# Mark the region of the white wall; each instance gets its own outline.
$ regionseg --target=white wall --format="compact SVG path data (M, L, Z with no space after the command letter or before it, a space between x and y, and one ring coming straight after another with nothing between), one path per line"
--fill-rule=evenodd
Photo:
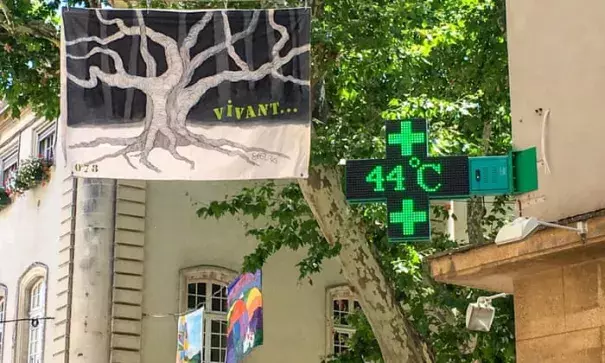
M239 190L236 183L194 182L149 182L147 187L144 297L143 304L145 313L151 314L178 312L179 269L200 265L215 265L239 271L244 256L254 248L256 242L244 236L245 229L233 218L202 220L195 215L197 207L192 203L223 199L226 194ZM282 363L286 358L289 363L304 363L319 362L326 350L326 286L344 283L338 262L333 260L325 263L323 272L313 278L313 286L305 282L298 284L298 269L294 266L304 254L283 251L270 258L263 271L264 325L264 345L252 353L246 363ZM176 350L176 320L172 318L143 318L142 361L146 363L161 363L174 361Z
M47 316L52 316L55 310L55 295L53 291L56 284L56 277L54 273L57 267L57 258L60 217L61 184L62 176L54 171L49 184L27 192L16 200L13 204L0 211L0 284L6 284L8 291L5 319L9 320L15 318L17 303L18 280L34 262L41 263L48 267L47 292ZM4 330L5 334L3 358L2 363L12 362L13 339L16 323L7 323ZM20 160L29 157L33 151L33 126L21 132ZM16 125L13 129L4 130L0 136L0 155L2 155L4 145L19 135ZM46 346L50 347L53 337L52 331L53 321L48 321L46 325ZM49 362L53 353L48 347L45 352L45 360ZM21 121L18 126L26 124L28 119ZM27 327L28 322L21 322L23 327Z
M507 0L507 29L511 98L513 145L520 149L536 146L540 155L543 116L550 110L544 135L546 157L552 173L547 174L542 166L538 171L539 190L522 197L524 214L547 220L556 220L605 208L605 172L603 158L605 147L602 134L605 129L603 110L603 90L605 86L605 43L602 39L605 32L605 2L600 0L564 1L531 0Z

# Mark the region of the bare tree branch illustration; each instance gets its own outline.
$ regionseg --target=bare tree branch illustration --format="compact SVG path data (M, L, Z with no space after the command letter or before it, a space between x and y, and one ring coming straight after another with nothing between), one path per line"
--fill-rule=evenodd
M137 157L142 165L159 173L160 169L149 161L150 152L156 148L165 149L177 160L187 163L194 169L195 163L178 152L177 147L193 146L240 158L251 165L258 165L248 153L261 152L285 158L289 157L281 153L244 145L224 138L214 139L190 131L186 126L188 114L206 92L224 82L257 81L266 77L273 77L282 81L309 87L309 82L290 76L284 76L280 70L296 56L309 52L310 44L293 48L284 56L279 55L290 39L287 28L276 23L274 10L268 11L268 21L271 27L281 35L271 50L271 60L254 70L236 53L234 44L254 33L259 21L260 11L255 11L249 24L240 32L232 34L227 12L221 12L223 25L224 41L201 51L192 58L191 51L198 41L199 35L213 19L213 13L206 13L203 18L193 25L179 47L176 40L145 25L141 10L136 11L138 26L127 26L122 19L105 19L97 9L96 16L102 24L117 26L118 32L106 37L88 36L64 42L68 47L82 43L95 43L99 45L83 55L66 54L70 59L79 60L87 59L98 53L113 59L115 73L107 74L95 66L88 67L89 78L84 80L68 73L68 79L83 88L94 88L100 82L113 87L138 89L148 97L143 131L136 137L101 137L90 141L73 144L69 148L92 148L104 145L120 147L119 149L90 161L94 163L122 156L132 168L136 168L129 157ZM146 66L146 77L130 75L124 68L123 61L118 53L105 46L126 36L140 36L139 53ZM224 71L202 78L191 84L194 73L203 63L224 50L241 70L233 71ZM157 74L157 61L149 51L149 42L153 42L163 47L167 70L160 75Z
M222 12L223 25L224 29L225 39L225 43L229 56L231 57L241 70L249 71L248 64L242 60L236 52L233 43L231 31L227 14L224 12Z

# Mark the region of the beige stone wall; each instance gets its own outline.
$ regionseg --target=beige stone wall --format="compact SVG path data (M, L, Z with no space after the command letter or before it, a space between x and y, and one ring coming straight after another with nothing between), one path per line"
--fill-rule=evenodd
M118 181L116 195L116 205L112 300L112 306L111 339L110 344L111 348L110 363L134 363L141 362L142 313L145 245L146 181Z
M160 363L174 361L176 346L176 320L172 318L152 318L147 315L179 312L181 270L202 265L212 265L238 271L245 255L252 251L257 242L244 236L245 230L238 219L202 220L195 215L198 204L223 199L225 195L237 192L243 183L219 182L163 182L117 181L115 192L115 206L106 209L115 211L96 221L106 226L114 225L114 236L111 242L112 258L98 262L111 268L90 269L91 276L85 276L85 269L79 262L87 253L80 240L84 232L77 229L77 191L73 179L63 171L61 147L55 149L58 164L48 185L28 192L0 213L0 283L8 288L6 319L16 318L19 279L35 262L47 268L47 315L56 318L47 322L44 345L44 362L49 363L64 363L92 353L91 339L77 333L94 324L94 334L101 334L93 352L106 352L111 363ZM327 321L329 314L327 288L345 284L337 260L326 261L321 273L312 277L312 283L299 281L296 263L305 255L303 251L283 251L270 258L265 267L263 277L265 308L265 344L249 357L251 363L280 363L285 359L294 363L319 362L329 348ZM36 129L44 122L27 117L19 121L0 125L0 155L8 147L18 143L21 159L31 156L34 149ZM5 328L4 353L1 363L13 362L15 323L8 323ZM77 282L99 273L111 277L110 287L93 290ZM96 314L82 314L100 301L107 309ZM112 316L105 331L100 320L110 312Z
M212 265L234 270L240 270L243 256L254 248L256 242L244 236L244 228L233 217L219 220L202 220L196 216L196 202L206 202L216 199L222 199L225 195L237 191L240 184L228 183L174 182L148 182L147 186L145 254L143 308L145 314L160 314L180 311L179 302L179 270L200 265ZM293 363L306 363L319 362L326 350L326 287L344 282L339 273L339 264L335 261L327 261L322 273L313 277L313 286L305 281L299 284L295 265L304 254L283 251L270 258L263 272L264 315L265 323L264 345L253 353L247 363L280 363L286 361ZM143 317L142 361L146 363L160 363L173 361L176 353L176 319Z
M552 363L576 362L591 363L605 362L605 317L605 260L596 260L531 275L515 281L514 285L515 295L515 313L517 348L517 363L547 362Z
M55 329L55 323L65 324L64 315L61 311L64 305L61 292L65 293L63 275L68 270L60 269L59 238L61 231L61 218L66 217L61 211L63 192L69 193L69 183L64 183L65 176L58 170L54 170L50 184L27 192L12 204L0 212L0 284L6 285L7 291L6 319L14 319L17 313L18 281L28 269L36 263L47 269L47 300L46 315L60 317L55 321L47 321L46 326L44 356L46 362L51 362L55 354L61 352L61 347L52 343L56 338L64 336L59 329ZM35 130L45 122L29 116L17 122L0 124L0 156L6 151L8 146L19 144L20 159L30 157L34 150ZM5 328L3 363L13 362L13 352L16 323L6 323ZM27 328L27 323L20 323L20 327Z

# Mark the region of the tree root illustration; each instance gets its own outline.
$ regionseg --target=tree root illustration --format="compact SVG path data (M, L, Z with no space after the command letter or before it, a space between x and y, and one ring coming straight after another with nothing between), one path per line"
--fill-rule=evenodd
M184 128L176 132L167 127L159 128L150 128L136 137L124 138L115 138L101 137L93 140L72 145L68 148L94 148L102 145L123 146L120 150L91 160L88 164L92 164L122 156L133 169L137 169L130 159L132 157L138 157L141 164L154 171L160 173L160 169L149 161L149 153L156 148L166 149L175 159L189 164L191 169L195 169L195 162L182 155L178 152L177 147L194 146L204 149L221 153L225 155L239 157L249 164L256 166L260 165L247 154L257 152L289 159L285 154L256 147L251 147L226 139L211 139L199 134L195 134Z
M138 157L139 162L149 169L159 173L160 169L149 160L149 155L154 148L166 149L175 160L188 163L193 170L196 164L178 152L177 147L192 146L239 158L251 165L258 165L248 153L258 152L289 159L287 155L257 147L250 147L224 138L214 139L189 131L185 126L189 112L208 91L226 82L257 81L267 77L273 77L282 81L309 87L311 82L282 74L281 69L295 57L308 52L311 48L309 44L291 48L284 56L280 54L290 39L287 28L276 23L274 10L267 10L268 24L281 36L270 51L270 60L254 70L235 53L234 43L254 34L259 22L260 11L255 11L245 29L238 33L232 34L226 10L221 12L223 41L207 48L192 57L191 50L197 44L200 33L214 18L214 12L209 12L191 27L180 45L172 38L145 25L141 10L136 11L138 25L128 26L120 18L104 19L100 12L97 8L96 15L102 25L115 27L118 31L106 37L88 36L65 41L67 48L82 43L96 43L100 46L93 47L86 55L75 55L68 51L66 57L73 60L85 60L96 54L113 59L114 73L107 73L95 65L88 68L89 79L81 79L68 72L67 77L69 81L85 89L95 88L100 81L105 85L122 89L136 89L146 94L147 100L144 131L136 137L100 137L91 141L81 142L69 145L70 149L99 147L103 145L122 146L120 150L100 156L88 163L96 163L109 159L123 157L132 168L137 169L130 158ZM146 76L138 76L125 71L122 55L106 46L127 36L140 37L139 52L146 67ZM194 73L202 64L224 50L240 70L227 70L192 81ZM157 74L157 61L149 51L149 40L163 47L167 69L161 75Z

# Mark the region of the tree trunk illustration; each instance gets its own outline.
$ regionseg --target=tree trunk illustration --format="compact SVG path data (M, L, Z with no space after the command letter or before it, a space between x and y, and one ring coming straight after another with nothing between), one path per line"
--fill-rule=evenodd
M193 25L179 46L176 40L145 25L141 10L136 11L138 26L127 26L122 19L104 19L100 11L96 9L96 15L102 26L117 26L118 32L104 37L88 36L66 41L67 46L88 42L98 44L85 55L76 55L66 52L69 59L87 59L96 54L101 54L114 60L115 73L108 73L95 66L89 66L89 79L82 79L68 73L68 80L83 88L92 89L100 82L107 86L125 89L137 89L147 96L144 130L137 137L100 137L90 141L73 144L68 148L94 148L102 145L121 146L119 150L99 157L89 163L94 163L110 158L124 157L131 167L136 169L130 158L136 156L141 164L157 172L162 171L149 161L149 154L155 148L165 149L177 160L188 163L193 170L195 163L178 152L177 147L193 146L240 158L252 165L257 165L248 153L263 152L277 157L288 158L285 154L255 147L250 147L224 138L214 139L190 131L186 126L189 112L206 92L226 82L258 81L268 76L308 87L309 81L283 75L280 70L296 56L309 52L310 44L292 48L284 56L280 54L290 39L287 28L275 22L274 10L267 10L268 24L279 36L279 40L272 46L270 61L254 69L235 52L234 44L254 33L259 21L260 11L254 12L252 18L241 32L232 35L227 13L221 12L224 36L224 41L207 48L191 58L191 50L197 43L199 34L214 18L213 12L206 13L203 18ZM122 58L116 51L103 47L127 36L140 36L139 52L146 66L146 77L132 75L125 70ZM240 70L225 70L192 82L195 71L205 62L223 51L227 52L228 56ZM157 74L157 62L149 51L149 42L154 42L163 48L167 69L162 75Z

